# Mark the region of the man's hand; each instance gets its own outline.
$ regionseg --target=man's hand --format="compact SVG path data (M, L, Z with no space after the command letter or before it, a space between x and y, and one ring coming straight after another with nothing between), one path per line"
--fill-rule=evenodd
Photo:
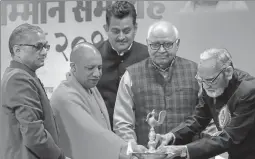
M172 146L172 145L170 146L163 146L158 149L158 152L165 153L169 154L168 155L167 159L168 158L175 156L186 157L187 157L187 155L188 151L186 146L184 145Z
M170 133L165 134L161 135L163 134L157 134L156 137L156 143L160 143L159 144L158 148L160 148L167 145L175 143L174 142L175 138L174 134L170 132Z
M133 151L134 152L143 153L147 151L148 151L148 149L142 145L138 145L137 143L133 142L131 142L131 147Z
M133 153L143 153L148 151L149 150L145 147L141 145L138 145L136 142L132 141L128 141L127 147L126 150L126 154L129 155Z
M64 158L66 159L70 159L72 158L66 157Z

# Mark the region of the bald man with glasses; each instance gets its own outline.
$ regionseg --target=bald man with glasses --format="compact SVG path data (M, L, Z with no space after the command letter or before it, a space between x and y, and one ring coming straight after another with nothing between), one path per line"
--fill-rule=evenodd
M155 128L155 131L161 133L168 132L180 123L184 121L185 117L191 115L197 103L199 87L195 77L197 70L197 64L189 60L176 56L180 43L180 38L177 28L172 24L166 21L160 21L151 25L148 31L147 42L149 56L150 57L142 61L127 68L120 82L115 105L114 116L114 120L113 128L116 134L118 135L126 141L130 141L147 146L148 141L149 125L145 122L147 114L148 113L155 109L156 113L162 110L166 110L167 114L164 123L160 126Z

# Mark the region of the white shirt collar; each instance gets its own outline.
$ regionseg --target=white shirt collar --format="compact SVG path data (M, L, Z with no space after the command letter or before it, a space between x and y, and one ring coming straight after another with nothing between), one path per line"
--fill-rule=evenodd
M129 51L131 48L133 44L133 41L130 46L129 45L128 49L122 52L118 52L111 44L110 42L110 44L113 50L115 50L119 56L123 56L125 52Z

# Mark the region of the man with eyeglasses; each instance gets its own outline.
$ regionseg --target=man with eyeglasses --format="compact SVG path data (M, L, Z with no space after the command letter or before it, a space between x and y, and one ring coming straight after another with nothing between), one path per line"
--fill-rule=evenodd
M12 59L9 66L5 71L1 82L2 104L0 111L0 141L1 145L0 152L0 158L5 159L37 159L41 158L48 159L67 159L61 150L58 146L58 130L51 107L43 86L36 74L36 70L44 65L45 58L50 47L47 43L44 31L39 27L25 23L14 29L9 39L9 47Z
M148 140L149 126L145 121L146 115L154 109L158 113L162 110L166 110L167 114L164 123L160 126L155 128L155 131L161 133L166 133L179 124L184 121L185 117L191 115L197 104L199 87L195 77L197 70L197 64L189 60L176 56L180 44L180 40L177 28L167 21L160 21L153 24L149 27L147 39L148 51L150 57L138 63L128 67L121 80L116 99L113 124L115 133L126 141L131 141L147 146Z
M119 82L127 67L133 64L141 61L148 57L148 51L146 45L134 41L135 37L138 27L137 21L136 20L137 16L135 8L133 4L127 1L117 1L108 6L106 10L106 23L104 27L108 37L108 39L101 44L98 45L97 48L100 52L102 56L103 63L102 72L102 77L99 82L97 86L106 104L108 111L110 119L111 127L112 127L114 107L118 88Z
M161 152L169 153L169 157L173 156L181 156L190 159L195 159L208 158L228 151L230 159L255 159L255 146L254 148L255 139L255 79L248 74L233 67L232 59L230 53L225 49L212 48L204 51L200 56L200 61L196 77L201 87L199 102L193 115L184 122L170 132L164 135L158 135L159 142L161 142L158 150ZM217 130L215 133L208 137L203 138L194 142L191 142L191 138L197 133L202 131L207 126L212 118L216 124ZM175 144L171 146L166 146L170 144Z

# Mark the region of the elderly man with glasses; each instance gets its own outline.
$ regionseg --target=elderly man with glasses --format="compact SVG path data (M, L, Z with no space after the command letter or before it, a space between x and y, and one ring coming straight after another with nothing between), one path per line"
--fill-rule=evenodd
M204 51L201 55L196 77L201 86L200 101L193 115L169 133L164 135L160 135L159 140L161 143L159 150L170 154L185 157L191 159L209 158L224 152L228 152L231 159L255 159L255 146L254 148L255 139L255 79L247 74L234 68L230 53L225 49L218 49L214 48ZM197 133L203 130L207 126L211 119L213 119L217 127L217 131L209 137L203 138L194 142L191 142L191 138ZM179 146L165 146L168 144L173 144Z
M147 113L151 112L154 108L156 113L162 110L166 110L167 114L164 123L160 126L155 128L155 132L166 133L184 121L185 117L191 115L198 101L198 97L199 87L195 77L197 70L197 64L189 60L176 56L180 44L180 40L177 28L169 22L164 21L160 21L153 24L149 27L147 39L149 58L142 61L129 67L128 67L121 80L116 99L114 115L114 122L113 126L115 133L126 141L131 141L142 145L147 146L148 140L149 126L145 121Z
M0 152L0 158L5 159L36 159L40 158L49 159L64 159L66 158L61 150L58 146L59 137L58 130L53 113L53 112L43 86L36 74L36 70L44 65L45 59L50 46L47 44L45 32L39 27L25 23L14 29L9 39L9 47L12 58L10 65L5 71L1 82L2 104L0 108L0 141L1 145Z

